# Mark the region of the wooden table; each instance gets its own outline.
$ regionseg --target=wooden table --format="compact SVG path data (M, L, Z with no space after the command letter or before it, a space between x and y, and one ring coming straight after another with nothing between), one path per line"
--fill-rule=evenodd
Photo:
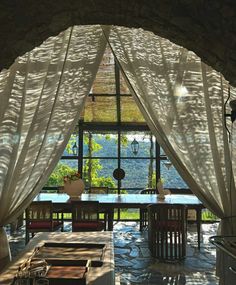
M164 200L159 199L157 194L147 194L143 195L139 194L123 194L119 195L115 194L82 194L80 200L83 201L99 201L101 208L105 209L108 214L108 230L113 231L114 210L116 208L136 208L141 209L146 207L151 204L182 204L186 205L188 209L194 209L196 212L197 233L198 241L198 249L200 249L200 240L201 218L201 211L204 207L200 200L194 195L178 194L166 195ZM35 199L35 201L40 201L51 200L55 208L62 209L66 211L70 211L71 207L69 197L67 194L59 193L40 193Z
M101 285L108 284L115 285L114 262L113 233L106 231L106 232L66 232L40 233L35 236L27 245L23 251L17 256L15 260L10 263L4 271L0 273L0 285L9 285L11 284L19 266L26 259L32 255L34 248L42 245L46 242L61 242L63 243L70 242L105 244L106 248L103 259L103 266L95 268L89 271L86 280L86 284L91 285Z

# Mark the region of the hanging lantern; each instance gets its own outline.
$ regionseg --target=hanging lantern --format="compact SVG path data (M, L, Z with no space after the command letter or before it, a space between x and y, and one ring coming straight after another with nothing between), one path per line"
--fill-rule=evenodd
M139 148L139 144L137 140L135 139L134 139L131 144L131 148L134 155L137 155Z
M164 160L164 164L168 170L172 167L172 163L168 158L165 162Z
M78 147L76 143L76 141L72 147L72 151L73 155L77 155L78 153Z

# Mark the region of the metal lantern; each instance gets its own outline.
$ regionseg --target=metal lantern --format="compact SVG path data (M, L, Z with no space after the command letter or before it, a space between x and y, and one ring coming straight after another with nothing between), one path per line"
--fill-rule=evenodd
M137 140L135 139L134 139L131 144L131 148L134 155L137 155L139 148L139 144Z
M168 158L165 162L164 160L164 164L168 170L172 167L172 163Z
M77 155L78 151L78 147L76 143L76 141L72 147L72 151L73 155Z

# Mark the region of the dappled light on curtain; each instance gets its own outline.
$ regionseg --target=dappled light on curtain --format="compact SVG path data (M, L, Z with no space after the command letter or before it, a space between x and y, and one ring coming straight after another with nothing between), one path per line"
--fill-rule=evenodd
M17 59L10 69L3 71L0 75L0 195L0 227L14 220L26 207L40 190L47 180L49 175L54 168L64 149L71 133L75 127L84 104L85 96L89 93L105 48L105 44L100 26L75 26L56 36L48 39L39 47Z
M137 102L157 140L170 158L181 175L194 193L201 199L204 204L218 216L222 218L236 215L236 207L229 207L231 200L235 201L235 186L230 164L230 147L224 123L224 103L227 97L227 84L216 71L207 66L193 53L151 33L138 29L132 29L113 27L110 32L106 32L105 26L104 31L119 62ZM231 232L228 222L224 219L228 234ZM231 100L236 98L232 90Z
M236 235L236 205L235 176L236 172L235 165L231 163L234 156L233 143L229 143L224 121L224 104L227 99L227 84L218 73L207 66L193 53L151 33L138 29L131 29L114 27L108 32L104 26L104 33L110 44L124 73L132 93L150 128L155 135L159 143L171 160L178 171L191 189L212 212L222 219L220 235ZM224 284L224 275L225 255L219 255L217 270L221 280ZM231 95L230 100L236 99L235 89L231 89ZM231 122L227 119L228 128L231 129ZM229 103L225 112L230 113Z

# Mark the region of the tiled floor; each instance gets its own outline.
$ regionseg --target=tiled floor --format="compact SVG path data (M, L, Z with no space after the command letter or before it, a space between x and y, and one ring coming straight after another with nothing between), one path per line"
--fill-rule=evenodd
M206 224L202 225L202 237L201 250L199 251L197 247L196 227L193 225L188 227L188 236L187 255L185 260L180 263L160 263L156 259L151 257L148 249L147 240L147 232L140 233L139 230L138 224L134 222L130 223L119 222L114 227L115 262L117 279L120 280L120 285L133 285L137 284L148 285L182 285L186 284L191 285L199 284L204 285L218 285L218 280L215 275L215 249L213 245L209 244L208 238L216 233L217 224ZM24 229L22 229L10 236L10 241L13 257L24 247ZM66 231L70 231L71 227L69 223L65 227Z

